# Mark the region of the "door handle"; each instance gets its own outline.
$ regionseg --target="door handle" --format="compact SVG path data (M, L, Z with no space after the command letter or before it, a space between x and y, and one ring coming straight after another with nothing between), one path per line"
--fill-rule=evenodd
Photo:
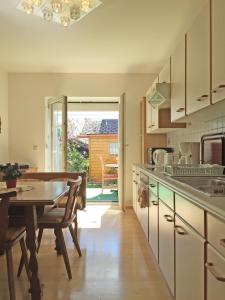
M225 249L225 239L221 239L220 241L220 245L224 247Z
M155 188L157 186L154 184L150 184L148 185L152 188Z
M184 108L180 108L175 111L177 112L183 112L184 110Z
M171 216L166 214L165 216L164 214L164 218L165 218L167 222L173 222L174 220L175 219Z
M205 266L207 269L218 281L225 282L225 275L223 276L220 275L215 268L213 264L214 263L208 262L210 263L206 263Z
M182 235L186 235L189 233L181 226L175 225L175 227L174 228L177 233L177 234Z

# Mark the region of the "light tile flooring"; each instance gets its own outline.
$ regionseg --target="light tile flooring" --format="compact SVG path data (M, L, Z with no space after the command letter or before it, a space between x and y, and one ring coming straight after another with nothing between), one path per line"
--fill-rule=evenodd
M132 210L123 213L118 210L107 205L89 205L86 212L82 212L79 217L81 226L80 241L83 257L79 258L73 246L69 233L65 232L66 241L68 248L73 275L73 279L68 281L62 257L57 257L54 250L54 238L51 231L44 232L43 241L39 255L40 273L41 279L44 285L44 299L49 300L132 300L171 300L171 297L153 260L151 252L136 218ZM7 281L5 265L5 257L0 257L0 299L4 300L8 299ZM17 292L17 300L31 299L27 295L28 285L24 271L21 279L15 279ZM16 245L14 252L15 269L17 268L19 257L19 250Z

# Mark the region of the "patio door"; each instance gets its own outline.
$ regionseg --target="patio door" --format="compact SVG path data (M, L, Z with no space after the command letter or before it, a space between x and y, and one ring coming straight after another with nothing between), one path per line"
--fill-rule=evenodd
M119 168L118 172L119 180L118 184L119 188L119 205L121 210L125 211L125 195L124 191L125 187L125 141L125 94L122 94L120 98L119 105Z
M58 96L60 97L53 98L48 100L48 108L50 119L50 144L49 142L50 150L49 152L50 156L50 163L51 167L50 168L52 172L60 172L68 170L67 169L67 96Z

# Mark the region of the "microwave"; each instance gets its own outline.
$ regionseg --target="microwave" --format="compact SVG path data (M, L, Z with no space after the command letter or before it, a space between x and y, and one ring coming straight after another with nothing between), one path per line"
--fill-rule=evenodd
M153 160L153 154L156 150L160 149L164 150L168 153L173 153L174 151L174 149L170 147L149 147L151 148L147 148L147 160L148 164L152 165L156 165L155 164Z

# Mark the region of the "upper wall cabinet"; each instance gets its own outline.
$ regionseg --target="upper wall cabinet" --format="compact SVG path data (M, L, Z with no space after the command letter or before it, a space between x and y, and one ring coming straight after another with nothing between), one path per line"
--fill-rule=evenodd
M207 2L202 11L187 34L187 114L190 114L203 108L210 105L210 7L208 1Z
M225 9L225 0L213 0L212 3L212 103L215 103L221 100L225 99L225 61L224 57L225 53L225 44L224 31Z
M170 59L169 59L159 74L159 83L170 83Z
M153 125L152 110L152 106L148 103L150 102L146 101L146 133L151 133L152 129L154 124ZM154 86L154 84L159 82L159 80L158 76L157 76L153 83Z
M171 120L172 122L176 121L185 116L185 66L186 62L185 58L186 44L185 38L183 41L178 47L175 51L171 58Z

